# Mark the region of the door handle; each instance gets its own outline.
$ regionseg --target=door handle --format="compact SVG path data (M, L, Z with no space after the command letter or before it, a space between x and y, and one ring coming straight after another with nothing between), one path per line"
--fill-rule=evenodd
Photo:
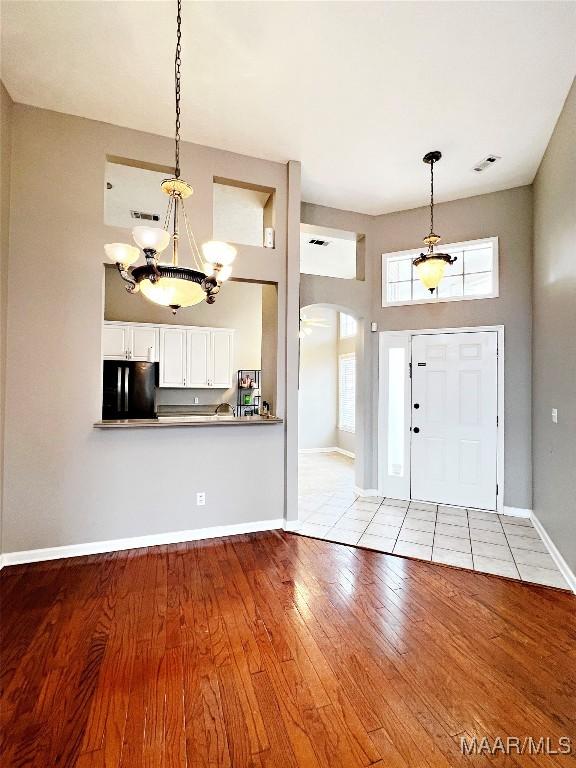
M413 430L414 433L418 434L420 432L420 428L418 427L414 427Z
M121 398L122 394L122 368L118 366L117 373L117 412L120 413L122 406L122 402Z
M124 373L124 385L125 389L124 393L125 405L125 411L128 412L129 408L129 368L125 368Z
M415 409L419 409L420 406L419 403L414 403L414 407Z

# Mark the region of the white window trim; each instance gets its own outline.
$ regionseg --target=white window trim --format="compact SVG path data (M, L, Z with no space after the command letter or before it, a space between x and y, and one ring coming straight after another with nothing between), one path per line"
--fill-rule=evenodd
M493 281L493 291L489 294L478 296L469 296L437 298L430 300L416 300L392 302L387 302L387 263L389 259L396 257L405 257L410 256L415 259L425 248L413 249L382 254L382 282L381 287L382 307L410 306L462 301L475 301L485 299L499 298L499 237L488 237L454 243L441 244L437 247L441 252L443 247L447 249L463 249L487 243L492 243L493 249L493 267L492 271Z
M338 431L346 432L351 434L355 434L356 413L355 412L355 397L356 393L354 391L354 428L350 428L341 424L341 402L340 398L341 394L340 382L341 378L340 371L340 363L345 359L353 359L355 364L356 358L355 352L350 353L338 354Z

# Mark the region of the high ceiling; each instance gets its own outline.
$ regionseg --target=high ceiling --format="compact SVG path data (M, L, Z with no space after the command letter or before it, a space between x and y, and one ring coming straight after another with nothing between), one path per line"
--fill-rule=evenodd
M576 2L192 2L185 0L183 12L183 139L278 161L301 160L304 200L373 214L415 207L427 202L428 168L420 160L427 150L440 149L445 157L437 168L437 200L449 200L532 182L576 71ZM168 136L173 132L173 54L175 30L175 1L6 1L2 2L2 79L15 101ZM471 168L490 152L503 158L480 175Z

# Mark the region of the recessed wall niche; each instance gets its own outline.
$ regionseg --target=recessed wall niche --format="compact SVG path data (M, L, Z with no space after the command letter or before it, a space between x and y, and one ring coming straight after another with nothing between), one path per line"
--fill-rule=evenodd
M213 239L259 247L274 247L274 189L221 178L214 178L213 191Z
M108 158L105 168L104 211L104 224L129 229L141 225L163 227L167 207L167 198L160 186L163 180L173 175L173 171L170 167L154 166L142 167L126 160Z

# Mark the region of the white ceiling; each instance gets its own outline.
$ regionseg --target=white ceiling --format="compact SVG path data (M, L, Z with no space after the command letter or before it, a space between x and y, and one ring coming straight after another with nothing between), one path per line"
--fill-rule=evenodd
M446 200L531 183L576 71L576 2L192 2L185 0L183 12L183 139L280 161L302 160L304 200L369 213L394 211L426 203L429 169L420 162L425 151L439 148L445 156L437 171L438 200ZM15 101L164 135L173 134L174 1L2 1L2 78ZM471 166L491 152L504 158L482 174L474 174Z

